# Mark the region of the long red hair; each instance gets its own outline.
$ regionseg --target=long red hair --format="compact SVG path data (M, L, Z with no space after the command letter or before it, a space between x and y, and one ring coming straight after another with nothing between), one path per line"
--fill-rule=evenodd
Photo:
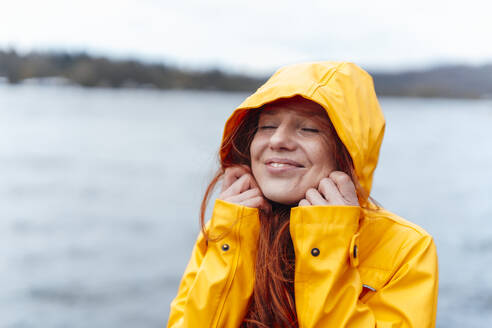
M295 306L294 285L295 263L295 255L289 229L290 206L277 203L270 201L272 209L269 213L260 212L260 231L259 235L255 271L255 281L253 293L247 312L241 327L298 327L297 315ZM205 213L209 199L226 168L237 165L247 165L251 167L250 146L257 129L258 120L261 109L254 109L247 112L241 121L223 141L221 150L228 149L227 155L220 162L220 168L206 189L201 205L200 220L203 234L208 238L205 228ZM358 197L362 205L369 197L367 193L358 182L352 160L346 148L338 137L334 127L329 124L330 135L334 136L335 151L333 155L337 166L337 170L345 172L351 177L355 184ZM310 101L298 96L292 98L277 100L276 104L284 102L303 104Z

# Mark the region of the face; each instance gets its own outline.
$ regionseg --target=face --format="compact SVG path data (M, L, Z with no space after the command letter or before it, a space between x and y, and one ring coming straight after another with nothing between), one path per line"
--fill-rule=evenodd
M267 105L262 111L259 118L258 128L250 147L251 165L253 175L265 197L273 201L284 204L295 204L305 197L306 191L312 187L317 188L321 179L328 176L332 171L337 170L333 154L334 149L334 139L330 132L330 122L324 109L314 102L300 101Z

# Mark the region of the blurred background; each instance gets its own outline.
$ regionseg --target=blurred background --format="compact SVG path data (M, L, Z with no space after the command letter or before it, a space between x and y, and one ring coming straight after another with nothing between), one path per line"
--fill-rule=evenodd
M440 285L437 327L488 327L492 319L492 221L492 48L490 41L492 4L476 0L461 2L417 0L405 3L387 0L339 2L325 1L114 1L26 1L1 1L2 19L0 27L0 299L0 327L17 328L50 327L165 327L171 303L198 232L198 210L203 193L217 166L217 151L225 119L239 103L281 65L313 60L346 60L355 62L372 74L388 126L371 195L392 211L426 228L434 237L439 251Z

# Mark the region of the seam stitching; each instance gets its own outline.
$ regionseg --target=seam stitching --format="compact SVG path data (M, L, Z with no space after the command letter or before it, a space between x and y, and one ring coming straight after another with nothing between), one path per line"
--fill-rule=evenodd
M219 302L217 310L217 314L216 327L219 327L220 321L223 313L224 305L229 294L232 283L236 273L237 267L241 246L240 244L239 231L235 231L237 232L232 234L237 243L237 251L232 260L233 262L224 287L222 293L219 295L223 295L222 299L219 299ZM242 206L239 210L239 216L236 220L237 224L232 229L236 228L236 230L240 230L242 213L244 210Z

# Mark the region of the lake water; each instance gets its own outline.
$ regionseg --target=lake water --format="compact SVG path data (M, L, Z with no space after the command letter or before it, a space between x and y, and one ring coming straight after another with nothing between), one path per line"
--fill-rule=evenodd
M198 209L201 196L216 167L217 150L224 122L230 113L247 95L240 93L93 89L31 85L11 86L3 84L0 90L0 327L16 328L51 327L129 327L165 327L170 301L174 296L198 231ZM373 196L387 208L423 227L434 236L438 248L440 271L440 290L438 312L438 327L489 327L492 319L492 100L443 100L382 98L381 102L387 121L387 131L374 181Z

